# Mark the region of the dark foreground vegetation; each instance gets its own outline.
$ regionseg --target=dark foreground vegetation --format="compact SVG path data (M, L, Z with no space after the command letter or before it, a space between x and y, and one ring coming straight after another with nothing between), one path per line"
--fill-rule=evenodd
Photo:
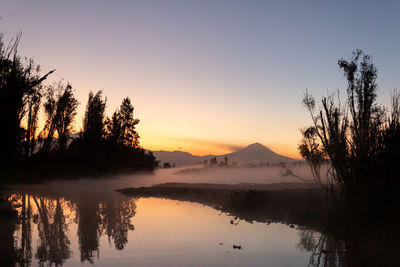
M342 59L337 62L347 81L346 98L341 99L339 94L322 98L321 106L317 108L315 99L307 91L303 102L312 117L312 125L302 131L303 139L299 146L300 155L309 163L316 182L324 188L329 201L329 213L331 218L328 233L340 242L343 242L344 259L335 265L360 266L393 266L398 265L395 251L399 249L400 244L399 231L398 227L400 220L398 213L400 206L399 191L400 181L399 177L400 151L400 96L397 91L393 91L391 107L386 107L377 103L377 69L372 63L371 57L365 54L360 50L356 50L349 61ZM320 167L323 162L327 162L329 166L327 174L322 174ZM354 255L350 259L347 255Z
M102 95L102 91L90 93L83 121L83 126L79 133L72 137L77 108L79 104L74 95L74 90L70 84L61 82L51 85L45 85L44 81L55 71L52 70L43 75L39 66L34 63L32 59L24 60L17 53L20 35L6 46L2 35L0 35L0 123L1 127L0 136L0 181L13 181L18 177L32 178L38 177L42 178L63 175L146 170L152 170L158 165L154 157L140 147L138 134L135 129L140 120L133 117L134 108L129 98L123 99L121 106L114 113L111 118L105 118L106 100ZM45 121L38 121L43 117Z
M398 167L400 162L400 95L395 91L393 92L391 107L386 107L377 103L377 69L373 64L370 56L366 55L360 50L356 50L349 61L342 59L338 61L339 66L347 80L346 99L341 99L339 93L322 99L321 106L317 108L315 99L307 92L303 101L310 113L313 125L302 132L304 137L298 148L303 157L310 165L316 181L324 187L336 208L347 214L355 214L370 216L396 218L399 205L398 191L400 183ZM327 161L330 167L326 176L327 183L323 182L320 166L323 161Z

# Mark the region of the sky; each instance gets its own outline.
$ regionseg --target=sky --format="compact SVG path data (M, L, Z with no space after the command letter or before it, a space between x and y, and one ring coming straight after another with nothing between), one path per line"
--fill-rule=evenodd
M199 155L228 153L255 142L262 143L278 153L298 159L297 145L301 138L300 129L311 124L310 116L301 103L306 88L319 100L322 96L334 93L339 89L344 93L346 82L336 63L339 58L349 59L352 51L358 48L371 55L378 70L378 102L389 106L391 92L400 86L400 15L400 1L244 1L201 0L173 1L56 1L0 0L0 31L7 42L21 31L22 35L18 54L34 59L41 66L42 72L57 69L46 83L50 84L61 79L72 84L80 104L74 130L79 132L89 91L103 90L107 100L107 115L111 116L126 95L130 97L135 107L135 116L141 120L137 128L142 147L153 150L180 150Z

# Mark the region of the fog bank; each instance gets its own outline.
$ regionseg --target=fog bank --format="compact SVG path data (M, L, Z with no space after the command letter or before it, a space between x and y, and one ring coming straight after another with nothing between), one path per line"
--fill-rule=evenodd
M129 187L151 186L156 184L173 182L186 183L205 183L226 184L249 183L261 183L265 184L278 183L312 182L312 176L308 166L304 164L297 164L284 168L278 166L258 168L228 168L224 167L204 168L201 166L196 166L155 170L155 174L137 174L106 176L102 178L97 177L95 178L83 177L78 179L68 180L57 180L43 184L34 184L18 185L12 186L16 189L33 193L42 193L69 196L74 197L89 196L102 198L118 189Z

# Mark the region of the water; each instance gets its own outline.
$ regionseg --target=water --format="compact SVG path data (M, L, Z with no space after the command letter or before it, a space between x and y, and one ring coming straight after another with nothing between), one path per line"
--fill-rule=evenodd
M30 263L36 265L40 263L70 266L88 265L109 266L133 266L242 266L246 265L257 266L307 266L311 253L299 249L300 230L281 224L252 223L241 221L231 224L232 217L226 214L222 214L215 209L194 203L153 198L131 199L116 195L106 201L81 203L61 198L57 199L39 196L13 194L9 199L18 211L20 218L26 218L18 224L14 234L16 248L21 254L21 262ZM234 249L232 245L240 245L242 249Z
M295 266L308 266L313 247L304 246L312 239L303 237L308 233L313 239L319 233L279 223L265 223L244 221L216 209L196 203L155 198L130 198L118 193L114 189L130 186L147 185L173 179L158 175L152 176L139 175L135 176L125 176L118 179L105 179L51 182L41 185L17 185L8 195L8 200L18 213L18 219L12 233L17 262L23 265L49 265L78 266L82 265L111 266ZM242 246L235 250L234 246Z

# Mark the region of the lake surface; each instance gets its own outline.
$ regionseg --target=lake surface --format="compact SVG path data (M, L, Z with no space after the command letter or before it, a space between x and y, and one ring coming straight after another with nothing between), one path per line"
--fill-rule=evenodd
M15 247L20 254L21 262L37 265L39 263L70 266L88 265L107 266L149 266L276 266L307 266L311 254L303 250L299 244L301 230L281 224L250 223L243 221L231 221L235 218L209 207L194 203L152 198L131 199L116 195L103 202L76 202L62 198L13 194L10 200L19 213L19 217L23 219L18 225L14 233ZM242 249L234 249L232 245L240 245Z
M131 198L118 193L115 189L129 186L148 185L162 181L156 176L147 176L143 175L129 178L67 181L53 182L40 185L20 185L8 192L8 200L18 213L18 219L13 232L14 248L20 265L49 265L78 266L82 265L113 266L308 266L314 245L307 244L320 237L319 233L296 226L277 223L248 222L216 209L196 203L156 198ZM240 250L234 246L241 246Z

